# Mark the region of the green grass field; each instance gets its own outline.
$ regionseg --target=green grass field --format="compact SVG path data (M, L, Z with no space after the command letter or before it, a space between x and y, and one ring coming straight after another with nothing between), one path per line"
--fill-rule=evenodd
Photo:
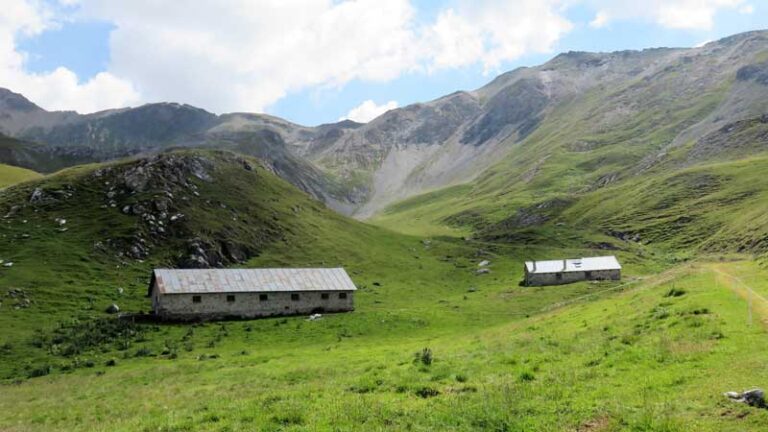
M0 164L0 188L30 180L39 178L41 175L33 171L18 167Z
M764 385L768 378L764 319L768 318L766 271L746 255L710 256L709 261L687 261L685 253L553 224L494 241L449 236L404 234L340 217L259 167L255 161L220 152L180 152L160 160L174 168L202 161L212 180L160 172L159 177L188 179L160 182L135 193L124 193L114 182L142 162L126 161L104 166L81 167L6 189L0 197L0 211L22 201L25 205L0 225L0 258L15 264L0 268L0 329L0 431L68 430L187 431L315 430L680 431L760 430L768 421L768 411L729 402L721 393ZM344 266L358 286L355 312L329 315L313 322L300 317L181 325L119 321L103 311L113 301L129 313L149 310L145 293L151 267L176 263L190 236L213 245L241 240L254 248L241 266ZM601 254L595 243L610 244L625 266L621 283L580 283L555 287L520 287L524 259ZM187 215L160 237L148 240L152 254L140 260L120 255L128 240L149 229L144 216L123 212L124 205L141 205L173 190L172 211ZM491 274L476 275L477 263L489 259ZM35 187L45 191L42 203L28 204ZM65 231L55 219L67 218Z
M764 366L766 347L764 318L755 308L752 322L748 321L747 302L728 282L723 273L743 274L745 281L764 281L766 272L747 262L685 265L622 287L591 286L592 296L580 297L553 309L525 301L526 293L482 288L472 295L492 297L485 304L516 304L531 315L483 320L483 325L451 327L416 307L378 313L366 302L374 293L361 291L359 311L310 322L298 317L194 326L192 332L176 326L161 327L142 345L153 346L161 339L167 345L193 343L191 351L180 349L178 356L164 355L124 359L118 356L116 367L106 367L100 362L91 367L5 385L0 395L0 426L4 430L420 430L593 430L688 431L760 430L768 421L768 412L728 402L720 393L747 388L768 379ZM536 288L529 295L561 297L563 287ZM427 346L432 352L431 364L414 355ZM669 296L672 287L683 295ZM764 282L754 289L768 290Z

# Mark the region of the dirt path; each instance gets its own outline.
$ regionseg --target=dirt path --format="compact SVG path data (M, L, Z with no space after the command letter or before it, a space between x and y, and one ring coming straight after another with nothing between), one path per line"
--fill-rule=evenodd
M711 264L709 267L716 273L718 282L729 288L751 304L752 314L754 320L762 322L763 326L768 330L768 299L754 290L739 277L733 274L729 268L722 264Z

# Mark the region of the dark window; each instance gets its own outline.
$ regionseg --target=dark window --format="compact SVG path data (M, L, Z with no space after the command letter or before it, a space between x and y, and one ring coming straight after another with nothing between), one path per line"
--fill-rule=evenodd
M259 300L262 301L267 301L268 299L268 295L266 294L260 294L259 296Z
M347 293L339 293L339 299L346 299L347 297Z
M562 273L556 273L556 279L557 281L561 281L563 277Z
M299 298L299 294L291 294L291 300L294 301L299 301L300 297Z
M192 297L192 302L195 303L201 303L202 299L201 296L197 295L193 296Z
M321 293L321 299L325 300L329 299L329 294L327 293Z
M235 295L227 295L226 299L228 303L229 302L235 302Z
M588 271L586 272L585 273L585 278L588 279L592 279L593 275L592 277L592 272Z

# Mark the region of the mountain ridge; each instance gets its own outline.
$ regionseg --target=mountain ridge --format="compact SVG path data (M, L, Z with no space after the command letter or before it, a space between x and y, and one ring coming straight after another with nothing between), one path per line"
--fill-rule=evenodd
M667 149L635 148L628 153L645 152L631 157L642 162L621 172L642 172L652 167L662 155L731 123L763 114L768 91L762 81L768 32L756 31L735 35L695 48L656 48L599 53L574 51L559 54L540 66L518 68L502 74L480 88L470 91L457 91L434 100L393 109L364 124L345 121L308 127L266 114L240 113L214 114L192 106L173 103L159 103L83 115L72 112L47 112L14 92L4 91L0 98L0 131L15 138L41 144L42 149L66 160L61 166L82 162L102 161L177 147L231 148L272 162L283 177L343 213L366 219L380 212L389 204L426 192L473 181L486 175L495 165L509 157L520 160L539 142L543 130L557 129L551 123L575 120L596 126L582 134L562 129L557 135L593 149L588 134L603 134L610 128L629 131L634 120L645 111L681 110L680 98L700 99L701 94L713 94L711 104L683 120L685 128L667 124L670 119L655 118L654 131L672 127L675 135L664 138ZM527 160L528 168L517 167L513 172L518 174L538 165L545 154ZM631 147L633 139L627 135L618 137ZM591 110L593 114L585 117L582 110ZM25 166L38 171L47 171L35 166Z

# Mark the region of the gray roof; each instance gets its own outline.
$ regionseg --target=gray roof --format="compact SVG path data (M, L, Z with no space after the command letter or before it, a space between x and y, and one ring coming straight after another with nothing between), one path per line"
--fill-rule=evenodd
M530 273L555 273L566 272L589 271L612 270L619 270L622 268L615 256L604 256L600 257L590 257L571 259L552 260L540 261L525 261L526 270Z
M278 292L323 291L353 291L357 288L343 268L265 268L263 269L155 269L153 275L153 282L150 287L150 292L154 287L164 294L207 293Z

